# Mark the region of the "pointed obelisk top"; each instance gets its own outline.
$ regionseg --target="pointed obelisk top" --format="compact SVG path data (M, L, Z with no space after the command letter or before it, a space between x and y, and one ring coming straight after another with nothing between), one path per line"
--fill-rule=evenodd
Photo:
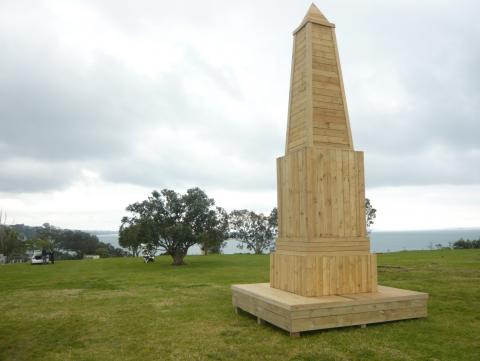
M328 21L328 20L324 15L318 8L314 3L312 3L309 8L306 15L305 16L304 20L307 18L314 18L320 20L329 22Z
M314 3L312 3L309 8L302 22L298 28L294 31L294 34L300 30L303 26L309 22L311 22L322 25L330 27L335 27L334 23L330 23L323 13L322 13Z

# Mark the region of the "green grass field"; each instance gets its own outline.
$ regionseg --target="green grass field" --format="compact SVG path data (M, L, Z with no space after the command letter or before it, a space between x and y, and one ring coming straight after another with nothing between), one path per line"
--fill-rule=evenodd
M235 316L231 304L230 284L268 281L268 256L243 255L187 257L187 266L172 267L168 257L160 257L155 264L145 264L134 258L59 262L50 266L10 265L0 266L0 360L293 360L446 360L480 360L480 250L443 250L394 253L379 255L379 282L384 285L429 292L429 318L373 325L363 329L356 327L304 333L300 339L291 339L287 333L269 325L257 325L255 318L245 313Z

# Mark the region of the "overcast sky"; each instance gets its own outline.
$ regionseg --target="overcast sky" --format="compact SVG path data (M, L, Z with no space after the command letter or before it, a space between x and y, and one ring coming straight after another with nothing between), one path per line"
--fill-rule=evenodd
M276 181L275 158L284 154L292 41L292 33L308 9L310 1L170 1L66 0L46 1L0 0L0 208L8 213L9 222L37 225L48 222L58 226L85 229L117 229L126 205L144 199L154 189L170 188L179 191L198 185L227 210L245 208L266 212L276 205ZM426 229L480 226L480 7L478 0L415 0L364 1L324 0L315 3L336 27L355 148L365 151L367 195L379 212L374 229Z

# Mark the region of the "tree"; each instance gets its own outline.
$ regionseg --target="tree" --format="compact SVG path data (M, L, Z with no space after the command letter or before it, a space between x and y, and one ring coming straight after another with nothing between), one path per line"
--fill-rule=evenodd
M6 256L21 255L24 251L24 243L21 239L19 234L13 229L7 225L7 214L0 210L0 253Z
M96 254L96 251L100 244L98 237L82 231L64 229L66 230L59 230L54 241L56 248L62 249L66 251L71 251L75 252L78 258L82 258L86 254Z
M47 241L47 245L49 249L54 250L58 248L61 240L62 233L64 231L51 225L48 223L44 223L41 228L39 228L33 238L42 240Z
M126 210L131 213L131 217L126 217L123 223L127 226L138 225L145 236L144 243L162 248L173 260L173 265L182 265L189 248L206 240L219 225L218 220L222 218L214 207L214 200L208 197L204 191L198 188L192 188L182 195L172 190L164 189L160 192L154 191L146 200L129 205Z
M24 243L20 238L18 233L14 230L4 225L0 225L0 254L7 256L20 255L24 253L24 249L25 247Z
M365 208L366 224L368 232L370 233L370 226L373 225L374 222L376 217L376 211L378 211L374 208L373 207L369 199L367 197L365 200Z
M235 210L230 213L230 220L231 232L230 236L239 240L240 241L239 248L245 247L249 250L253 250L255 254L260 254L264 251L272 247L277 233L277 210L275 207L268 217L261 213L259 214L252 211L245 210Z
M38 238L32 238L34 239L27 240L26 243L26 248L30 249L31 251L36 250L40 250L44 249L53 250L55 249L53 240Z
M98 255L102 258L115 257L125 256L126 252L119 248L116 248L110 244L102 242L99 242L94 254Z
M480 236L478 240L468 240L470 239L465 240L462 238L453 243L453 248L456 249L465 249L480 248Z
M204 255L208 255L210 253L217 254L221 253L221 249L225 246L226 242L225 241L229 236L229 227L228 214L222 207L217 207L215 217L210 220L214 222L203 235L199 243L201 249Z
M135 258L139 255L142 243L143 235L143 230L140 224L129 224L129 221L127 217L123 217L121 225L119 231L119 242L120 246L129 250Z

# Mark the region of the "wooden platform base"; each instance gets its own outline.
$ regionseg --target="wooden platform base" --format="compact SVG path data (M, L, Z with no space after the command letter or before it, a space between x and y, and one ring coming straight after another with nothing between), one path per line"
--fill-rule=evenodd
M289 332L292 337L299 337L299 332L357 325L364 327L368 324L390 321L426 317L428 293L418 292L382 286L378 285L378 292L335 296L306 297L270 287L268 283L233 285L232 292L233 306L256 316L259 323L265 321Z

